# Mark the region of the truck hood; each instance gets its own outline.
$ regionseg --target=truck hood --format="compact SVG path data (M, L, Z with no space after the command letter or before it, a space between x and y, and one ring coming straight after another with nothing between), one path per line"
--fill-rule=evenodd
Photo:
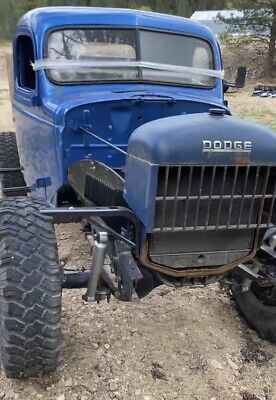
M213 109L213 113L204 113L196 115L190 115L176 116L150 122L140 127L131 135L129 143L128 152L129 156L138 158L152 164L165 165L197 164L202 165L214 164L223 165L255 163L276 164L276 133L262 125L231 116L222 114Z

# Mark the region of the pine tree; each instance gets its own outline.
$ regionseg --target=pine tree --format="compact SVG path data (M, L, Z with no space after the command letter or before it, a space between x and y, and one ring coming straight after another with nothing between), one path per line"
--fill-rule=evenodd
M266 75L269 78L275 77L276 71L276 0L257 0L253 2L250 0L237 0L232 3L240 10L243 11L243 16L239 18L227 18L219 17L219 19L229 24L230 26L230 34L236 31L240 32L241 34L237 41L253 41L265 43L267 50Z

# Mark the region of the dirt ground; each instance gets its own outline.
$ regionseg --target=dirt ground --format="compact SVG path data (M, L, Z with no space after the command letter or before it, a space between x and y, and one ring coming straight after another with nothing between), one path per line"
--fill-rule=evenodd
M239 400L276 400L276 347L259 339L240 319L232 300L215 284L205 289L198 288L177 290L161 286L138 304L120 303L113 299L110 303L86 305L81 300L82 291L65 291L63 298L63 330L64 342L63 359L57 372L51 376L27 381L10 381L6 379L0 366L0 400L31 400L36 399L71 400L106 400L110 399L133 400ZM228 94L230 106L235 114L263 122L276 129L276 99L258 99L250 97L251 87L237 94ZM67 267L89 265L89 253L79 225L70 224L66 226L59 225L57 229L60 257ZM0 51L0 131L13 130L9 99L7 78L3 54L8 50L8 46L1 46Z

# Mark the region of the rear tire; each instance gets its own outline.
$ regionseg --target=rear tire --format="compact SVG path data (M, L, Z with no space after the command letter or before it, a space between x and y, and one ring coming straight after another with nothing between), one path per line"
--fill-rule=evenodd
M243 292L241 286L233 287L233 294L238 308L241 314L245 319L250 328L256 330L260 337L269 341L276 344L276 292L275 287L275 299L272 299L265 295L265 293L262 294L263 289L260 289L260 287L253 283L252 283L248 291Z
M0 132L0 168L19 168L20 164L17 145L15 133L13 132ZM17 187L25 187L26 185L22 172L17 172L13 173L4 173L1 178L2 189ZM26 195L27 191L22 190L17 192L16 191L12 193L12 196Z
M46 206L44 202L25 197L9 198L0 200L0 348L3 367L8 378L27 378L54 371L58 364L61 347L61 289L62 275L58 260L57 246L54 228L50 217L42 215L39 210Z

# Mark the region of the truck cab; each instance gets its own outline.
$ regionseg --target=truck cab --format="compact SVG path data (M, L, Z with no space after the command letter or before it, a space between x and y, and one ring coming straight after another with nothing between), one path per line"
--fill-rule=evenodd
M130 135L135 129L148 122L169 116L206 112L211 108L219 108L228 112L223 99L223 69L219 47L215 37L209 29L191 20L160 14L139 11L95 8L54 7L37 9L29 12L19 20L13 46L14 54L14 112L17 139L21 162L24 167L24 176L34 195L47 196L48 200L56 204L59 192L67 183L68 167L80 159L95 159L113 168L122 170L125 166L126 157L108 145L78 130L78 125L91 126L94 133L111 144L127 150ZM52 147L58 149L53 155Z

